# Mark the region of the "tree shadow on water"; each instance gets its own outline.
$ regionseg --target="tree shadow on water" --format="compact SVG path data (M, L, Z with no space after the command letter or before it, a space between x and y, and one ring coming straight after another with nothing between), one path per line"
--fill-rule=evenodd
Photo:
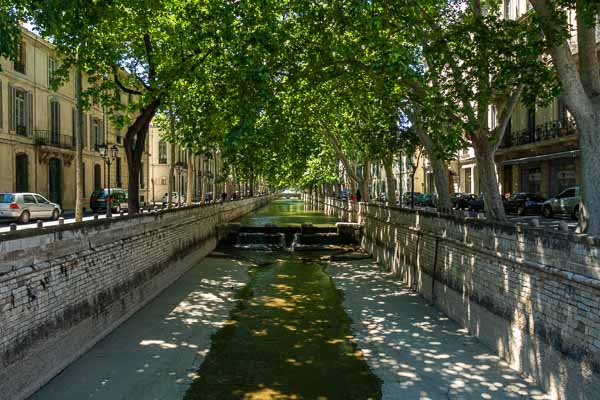
M255 268L252 272L251 282L240 292L238 305L233 312L229 323L214 336L209 354L197 372L198 377L188 391L184 399L257 399L376 399L380 397L380 381L369 369L361 354L351 342L350 320L342 308L342 296L320 264L291 257L264 267Z

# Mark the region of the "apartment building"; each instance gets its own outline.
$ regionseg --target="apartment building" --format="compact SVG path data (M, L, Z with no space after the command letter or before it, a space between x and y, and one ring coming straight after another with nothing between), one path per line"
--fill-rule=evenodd
M27 191L38 192L54 202L61 204L64 209L72 209L75 205L75 147L74 132L76 127L75 72L71 72L70 79L55 91L49 87L60 61L51 44L30 31L22 29L22 42L17 45L17 55L14 62L0 58L0 169L0 191ZM84 198L88 199L93 190L109 186L109 179L111 187L127 187L128 177L126 156L122 144L124 134L110 123L108 116L100 106L95 105L84 113L83 151L84 173ZM98 151L99 145L115 143L118 148L118 156L111 166L110 175ZM140 201L146 201L148 188L148 151L143 156L143 167L141 171ZM121 96L124 104L133 100L128 96ZM82 86L85 91L88 83L84 74Z

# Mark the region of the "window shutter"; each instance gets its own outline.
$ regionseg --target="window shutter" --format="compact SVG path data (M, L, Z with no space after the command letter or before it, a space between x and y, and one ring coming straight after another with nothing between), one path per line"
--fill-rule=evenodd
M32 135L33 123L33 99L32 92L26 92L25 99L25 117L26 131L28 135Z
M82 119L82 148L87 146L87 117L85 113L82 113L81 117Z
M96 142L95 133L93 127L93 117L90 113L89 118L89 127L91 139L90 140L90 148L93 150L95 150Z
M0 130L2 130L3 126L3 92L2 81L0 81Z
M58 101L56 101L56 114L55 114L57 119L56 124L59 134L60 134L62 129L61 126L61 109L60 102Z
M9 130L13 131L17 128L15 126L16 121L15 120L15 91L14 87L9 84L8 86L9 98L8 106L9 120Z
M104 122L103 120L99 120L98 122L100 134L99 135L99 144L104 144L107 142L105 133L104 128Z

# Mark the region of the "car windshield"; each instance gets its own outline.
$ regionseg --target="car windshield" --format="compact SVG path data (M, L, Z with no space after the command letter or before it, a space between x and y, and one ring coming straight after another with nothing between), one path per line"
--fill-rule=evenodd
M96 190L98 191L94 192L93 196L99 199L102 199L106 197L107 192L104 190Z
M6 193L0 193L0 203L11 203L14 201L14 197L12 194Z

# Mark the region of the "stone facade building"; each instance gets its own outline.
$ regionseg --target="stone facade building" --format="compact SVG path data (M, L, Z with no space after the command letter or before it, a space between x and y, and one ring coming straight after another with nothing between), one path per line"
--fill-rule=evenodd
M29 191L39 193L66 209L73 209L75 205L75 137L73 133L76 127L75 74L72 70L68 81L55 91L50 88L54 73L60 62L51 44L30 31L22 29L22 42L17 46L17 56L14 62L0 58L0 169L0 192ZM89 197L94 190L108 186L107 169L97 149L102 144L116 144L119 150L118 155L110 170L110 186L126 188L128 183L127 160L122 146L124 133L112 125L107 114L97 105L93 105L84 115L83 161L84 165L84 205L88 207ZM140 190L140 199L143 203L148 195L148 151L144 154ZM89 86L84 74L82 81L83 91ZM124 95L121 100L126 104L133 99Z

